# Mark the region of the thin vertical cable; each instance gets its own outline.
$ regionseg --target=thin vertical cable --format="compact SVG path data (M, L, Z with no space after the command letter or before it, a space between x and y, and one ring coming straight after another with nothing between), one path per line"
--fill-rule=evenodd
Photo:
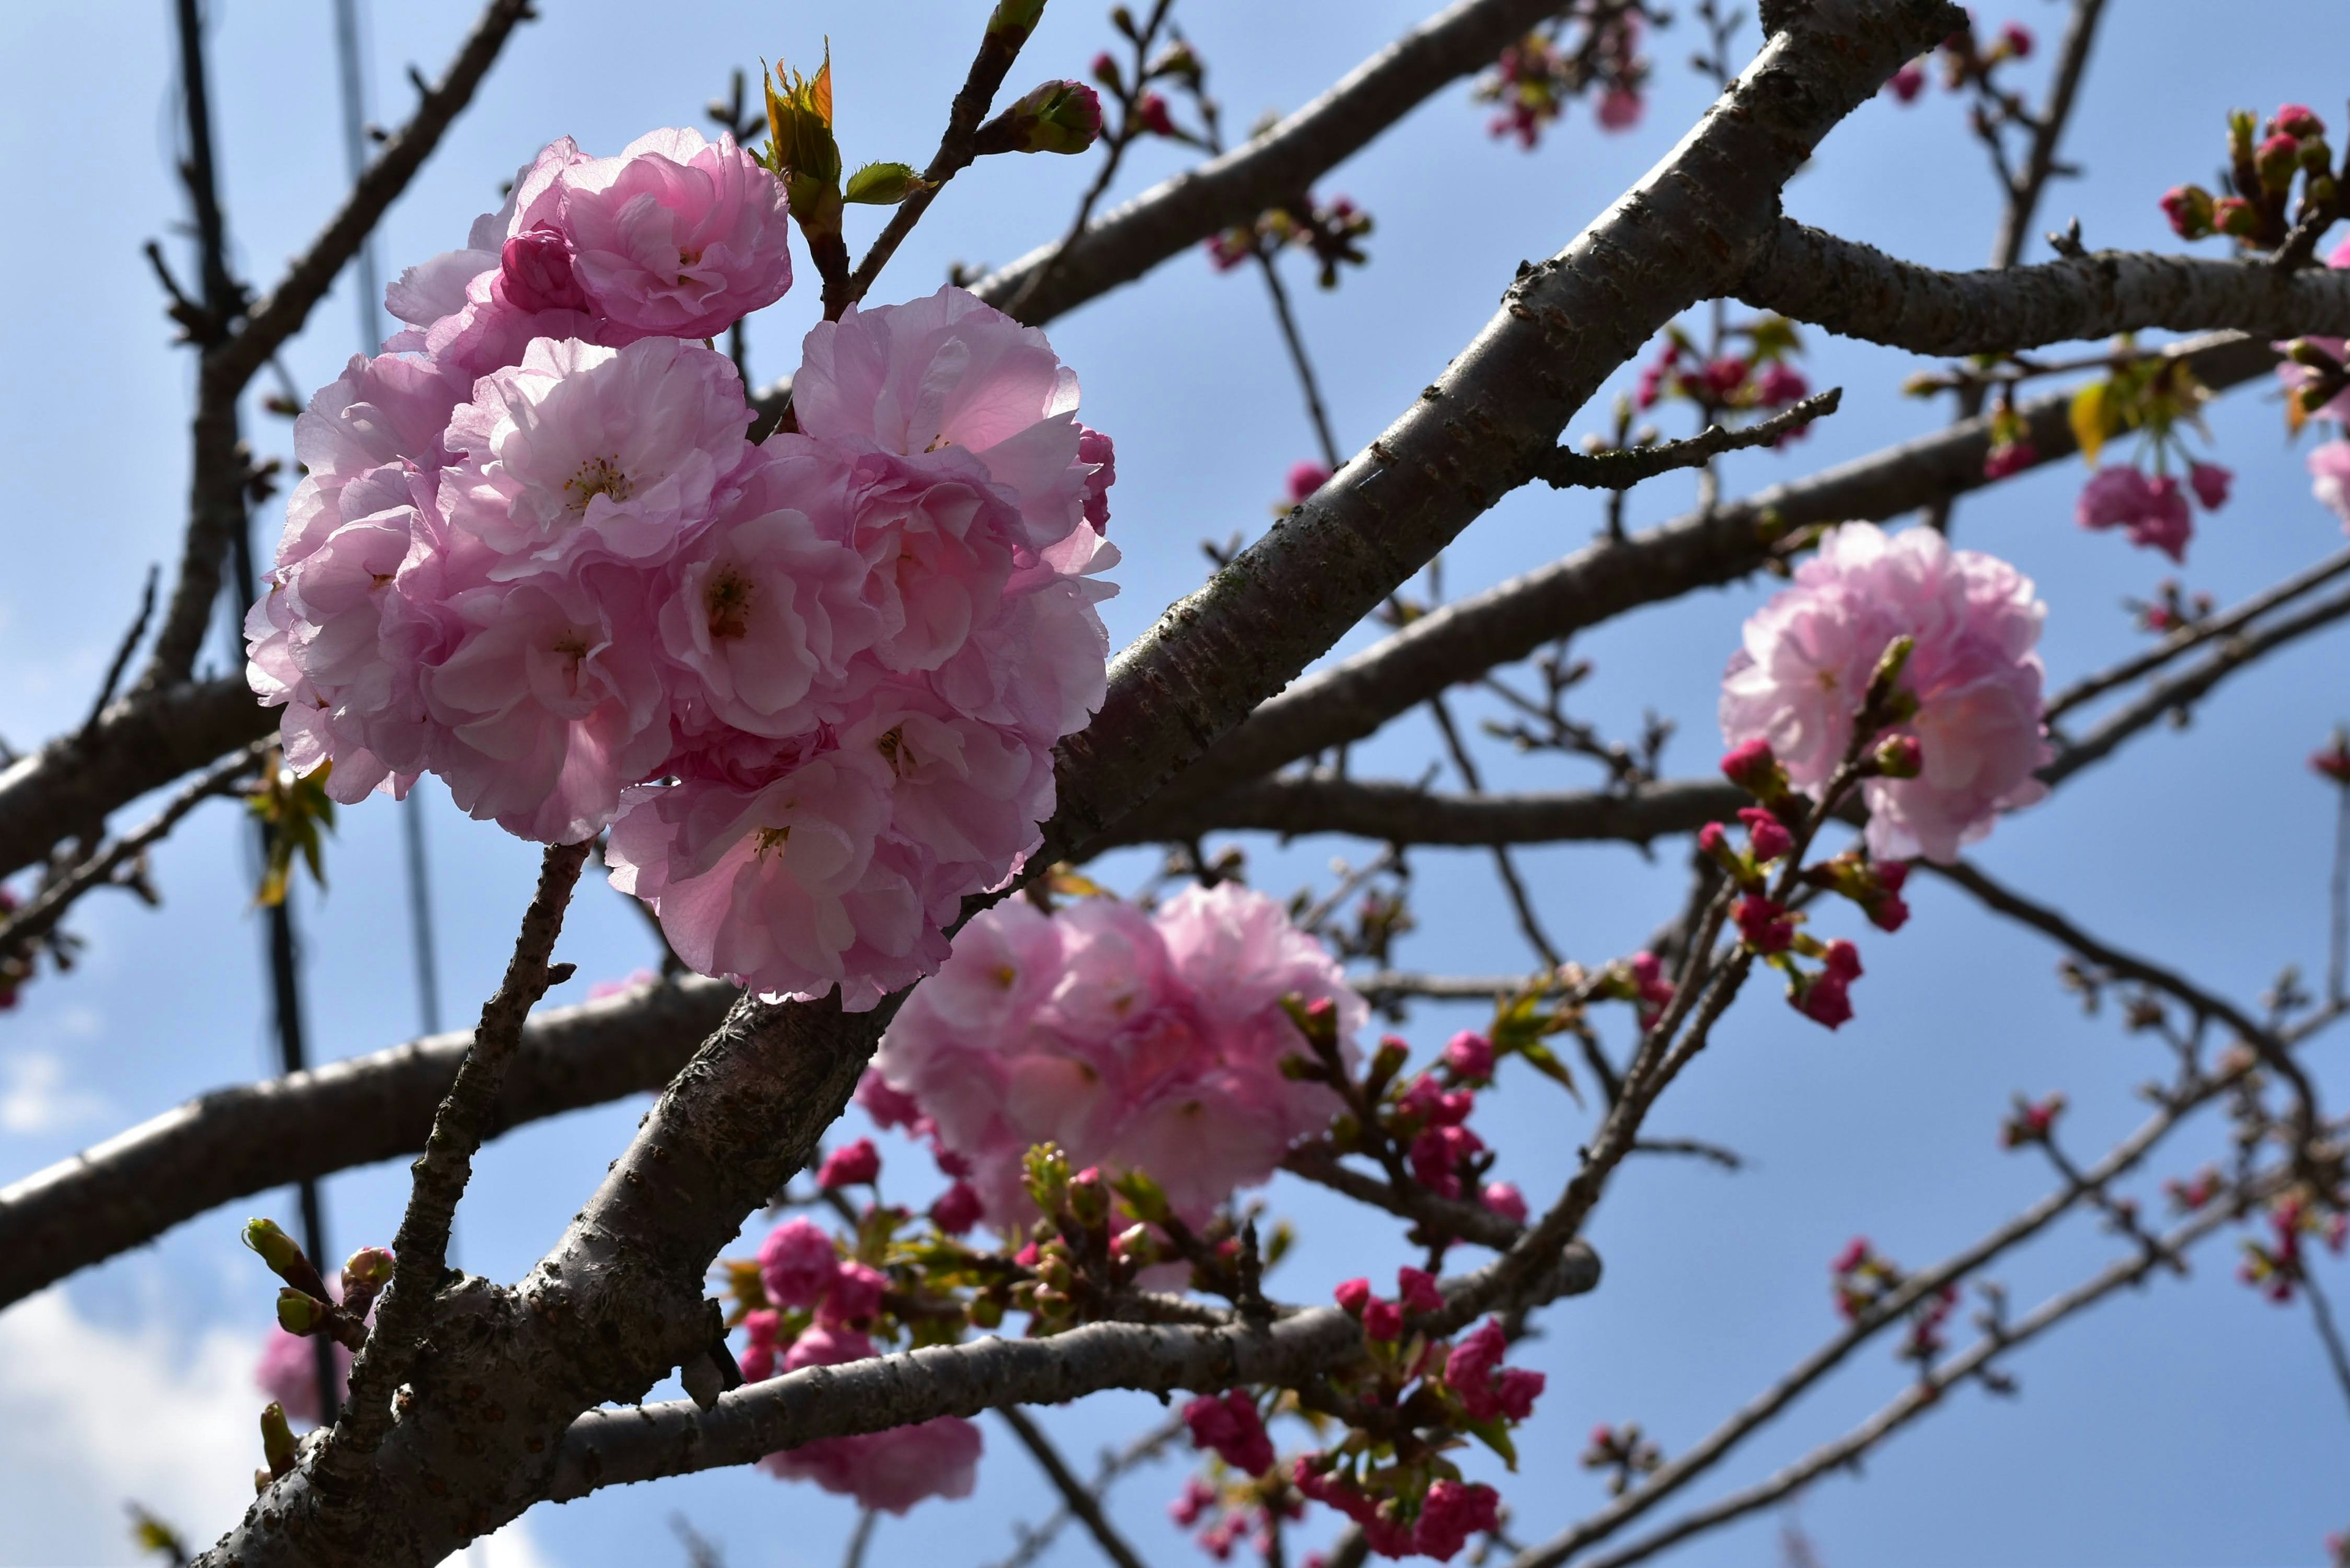
M441 1032L442 1011L421 795L413 792L400 808L420 1026L424 1034ZM347 171L355 184L368 166L367 101L361 25L358 0L335 0L334 12ZM372 355L381 342L380 290L373 233L360 243L354 263L360 353Z
M229 271L225 219L219 202L204 45L206 19L197 0L175 0L187 143L182 171L195 213L204 307L213 330L224 332L239 306L236 286ZM289 899L265 910L266 962L271 982L271 1005L282 1070L290 1075L307 1065L298 968L298 944ZM241 626L244 607L255 599L255 576L249 510L231 537L233 567L228 587L236 596L228 609L232 668L243 661ZM303 1180L297 1187L304 1247L323 1274L331 1269L321 1193L315 1180ZM339 1399L334 1342L320 1334L313 1339L322 1422L332 1424ZM255 823L258 854L266 858L268 827Z

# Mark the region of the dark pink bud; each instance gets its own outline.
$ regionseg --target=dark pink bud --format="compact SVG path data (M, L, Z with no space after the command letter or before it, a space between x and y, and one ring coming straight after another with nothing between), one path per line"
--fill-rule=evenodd
M1396 1303L1373 1297L1366 1304L1360 1315L1366 1337L1378 1342L1394 1342L1400 1337L1402 1324L1401 1307Z
M1901 67L1887 82L1886 88L1900 102L1906 105L1914 102L1923 91L1926 85L1926 76L1921 64L1914 59Z
M1751 895L1741 899L1734 909L1734 919L1744 940L1759 952L1768 954L1784 951L1793 944L1794 927L1783 904L1758 895Z
M1135 112L1139 122L1146 132L1164 137L1172 137L1177 134L1167 100L1158 92L1145 92L1137 105Z
M2033 52L2035 41L2033 34L2019 23L2010 22L2002 28L1998 36L1998 45L2009 57L2019 59L2027 58Z
M1443 1061L1455 1074L1465 1079L1480 1081L1492 1078L1495 1062L1494 1050L1490 1038L1474 1031L1464 1030L1453 1036L1444 1048Z
M1847 981L1860 978L1863 972L1857 949L1852 942L1839 939L1828 942L1822 959L1827 972Z
M1435 1276L1416 1268L1406 1266L1398 1271L1399 1297L1404 1309L1411 1314L1424 1314L1441 1310L1445 1301L1437 1285Z
M1986 454L1983 472L1987 479L1996 481L2026 470L2039 462L2039 453L2030 442L2016 441L1992 447Z
M1334 1296L1337 1305L1349 1314L1359 1317L1372 1298L1371 1288L1367 1278L1357 1278L1343 1282L1335 1288Z
M2224 505L2229 498L2233 478L2232 471L2216 464L2195 462L2189 465L2189 483L2201 505L2208 511L2215 511Z
M1859 1270L1867 1260L1872 1250L1866 1237L1854 1237L1832 1262L1832 1271L1839 1274L1848 1274Z
M575 276L567 241L559 230L543 226L509 238L503 246L499 286L508 304L528 313L554 309L586 309L588 301Z
M1848 994L1849 981L1833 972L1823 972L1801 985L1794 1000L1799 1012L1833 1031L1850 1020L1853 1014Z
M1118 63L1107 51L1101 51L1095 56L1090 65L1090 74L1104 86L1115 90L1122 79Z
M1786 828L1765 806L1742 807L1736 815L1747 826L1753 857L1758 863L1765 863L1781 858L1794 848L1794 838Z
M1514 1185L1503 1182L1490 1183L1483 1190L1480 1198L1485 1209L1515 1223L1523 1224L1528 1218L1528 1209L1523 1194Z
M977 1190L967 1182L957 1179L931 1207L929 1215L942 1233L960 1236L971 1230L982 1217L983 1210L983 1201Z
M1757 400L1763 406L1775 408L1797 402L1809 394L1809 382L1801 372L1782 361L1774 361L1763 368L1756 379Z
M1610 88L1603 95L1597 107L1596 117L1602 130L1612 132L1626 130L1636 126L1641 119L1644 109L1644 100L1637 90L1619 86Z
M869 1184L876 1180L881 1165L878 1151L870 1139L861 1138L828 1154L821 1165L817 1176L818 1186L827 1189L851 1185Z
M2321 138L2324 133L2324 122L2306 106L2288 103L2280 107L2273 119L2275 131L2301 139Z
M1332 471L1323 464L1309 460L1296 462L1288 472L1286 483L1291 504L1303 504L1332 478Z
M2210 193L2195 184L2172 187L2160 200L2159 204L2175 234L2183 239L2195 240L2209 236L2214 232L2214 202Z
M1758 737L1745 741L1731 748L1721 758L1720 770L1730 781L1767 805L1775 801L1787 791L1788 780L1767 742Z

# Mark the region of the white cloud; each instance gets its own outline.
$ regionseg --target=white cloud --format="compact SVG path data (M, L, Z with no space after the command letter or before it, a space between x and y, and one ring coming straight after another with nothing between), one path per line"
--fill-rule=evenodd
M258 1336L215 1326L192 1337L167 1325L168 1301L151 1298L138 1327L116 1328L83 1317L62 1288L53 1288L0 1312L0 1563L15 1568L60 1563L130 1563L143 1562L132 1543L125 1504L134 1500L201 1547L233 1522L253 1499L252 1476L260 1456L257 1416L264 1401L252 1379ZM451 1568L550 1568L523 1521L518 1521L450 1560Z
M66 1087L63 1065L55 1054L36 1051L20 1053L0 1061L0 1131L19 1134L36 1134L56 1131L95 1117L105 1110L105 1101L98 1096Z

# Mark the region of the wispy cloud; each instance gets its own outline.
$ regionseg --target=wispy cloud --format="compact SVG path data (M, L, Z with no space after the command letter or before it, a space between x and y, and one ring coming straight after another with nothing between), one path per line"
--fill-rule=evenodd
M107 1107L103 1097L68 1085L63 1064L56 1054L27 1050L0 1059L0 1133L38 1134L59 1130L97 1117Z

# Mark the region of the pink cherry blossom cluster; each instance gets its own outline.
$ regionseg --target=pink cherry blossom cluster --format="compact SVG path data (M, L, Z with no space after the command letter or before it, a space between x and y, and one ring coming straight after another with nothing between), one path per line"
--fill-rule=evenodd
M748 1297L767 1303L744 1313L740 1323L747 1342L737 1361L746 1381L759 1381L807 1367L858 1361L882 1354L871 1335L882 1330L891 1280L882 1270L843 1252L831 1235L804 1218L780 1223L763 1241L756 1259L757 1287ZM943 1417L915 1425L872 1433L823 1438L764 1457L760 1467L781 1479L811 1480L827 1490L854 1496L862 1506L901 1514L926 1497L962 1498L972 1492L983 1440L976 1426L960 1417ZM862 1139L830 1156L818 1180L828 1187L871 1183L879 1178L879 1157Z
M670 130L601 161L558 141L519 172L506 208L476 221L467 247L409 270L387 293L409 327L317 395L295 431L304 466L266 592L247 618L250 680L265 703L283 704L286 755L298 773L332 762L329 793L346 802L435 773L462 808L540 842L574 842L608 827L613 883L654 909L673 948L692 968L789 995L840 989L856 1009L936 968L962 896L1001 882L1033 846L1055 800L1049 750L1101 701L1107 639L1097 615L1112 448L1076 421L1077 382L1043 338L958 289L817 325L793 385L796 429L752 445L743 384L730 360L695 340L775 300L790 283L783 186L732 140Z
M1796 569L1794 583L1749 619L1724 676L1719 717L1727 743L1763 742L1796 787L1816 790L1833 775L1850 741L1855 718L1876 665L1897 638L1915 639L1898 688L1916 707L1895 732L1917 742L1915 777L1872 776L1862 785L1870 815L1866 838L1872 857L1889 862L1920 856L1947 865L1963 845L1986 836L2002 811L2030 805L2046 794L2033 772L2054 755L2041 721L2043 666L2034 649L2044 611L2029 579L1995 556L1950 547L1939 534L1920 527L1890 536L1871 524L1851 524L1827 534L1817 554Z
M2311 337L2275 346L2287 357L2276 369L2289 397L2299 400L2303 417L2334 421L2335 436L2314 448L2306 460L2314 497L2342 518L2345 531L2350 533L2350 339ZM2345 239L2330 253L2326 264L2334 269L2350 269L2350 239Z
M2182 564L2194 530L2189 495L2207 512L2218 511L2228 501L2234 477L2230 469L2196 461L2189 465L2187 484L2166 473L2148 473L2130 465L2100 467L2081 491L2074 508L2077 525L2092 531L2120 526L2134 545L2158 550Z
M951 1173L967 1177L981 1218L1010 1233L1035 1218L1024 1184L1024 1158L1034 1145L1057 1143L1072 1165L1148 1173L1180 1216L1197 1223L1238 1188L1267 1179L1295 1139L1326 1127L1340 1103L1327 1087L1284 1077L1282 1064L1306 1047L1283 1002L1330 1005L1347 1059L1368 1011L1324 947L1294 926L1274 899L1229 880L1212 888L1189 888L1151 913L1108 897L1080 898L1050 915L1022 900L1002 902L965 925L940 972L912 995L886 1033L858 1098L877 1121L932 1138Z

